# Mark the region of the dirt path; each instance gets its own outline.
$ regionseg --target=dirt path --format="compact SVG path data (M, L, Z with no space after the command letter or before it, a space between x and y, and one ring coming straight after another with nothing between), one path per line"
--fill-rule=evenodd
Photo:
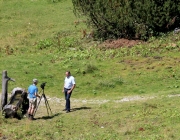
M150 100L151 99L163 97L170 97L168 98L175 97L180 97L180 94L175 94L177 95L170 95L164 96L166 95L156 96L138 96L140 95L134 96L130 96L122 97L122 98L117 100L103 99L79 99L71 98L71 100L73 103L74 104L78 103L79 105L79 103L88 104L102 104L110 102L119 103L127 102L136 101ZM64 106L65 101L64 98L51 97L47 96L46 97L49 102L57 103L55 104L60 104ZM41 101L44 102L44 98L43 97ZM1 98L1 93L0 95L0 100ZM10 98L9 96L8 99Z
M151 99L163 97L170 97L168 98L174 97L178 97L176 96L180 97L180 94L175 94L177 95L170 95L164 96L166 95L158 96L137 96L139 95L135 96L128 96L124 97L121 99L116 100L112 100L94 99L96 100L92 99L79 99L71 98L71 100L74 104L77 103L92 104L102 104L110 102L119 103L127 102L136 101L150 100ZM64 105L65 100L61 98L53 97L48 97L47 95L47 100L51 102L62 103Z

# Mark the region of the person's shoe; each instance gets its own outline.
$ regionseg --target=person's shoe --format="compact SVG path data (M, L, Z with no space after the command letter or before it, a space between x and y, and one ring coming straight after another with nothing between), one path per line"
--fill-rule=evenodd
M34 115L30 115L29 120L37 120L32 116Z
M61 111L66 111L68 109L64 109Z
M33 116L32 119L32 120L36 120Z
M67 110L66 113L69 113L70 111L71 110Z
M33 120L33 116L31 115L29 115L29 120Z

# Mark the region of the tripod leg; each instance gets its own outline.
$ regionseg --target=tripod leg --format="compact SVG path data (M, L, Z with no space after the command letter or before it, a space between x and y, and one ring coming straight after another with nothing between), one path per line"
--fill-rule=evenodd
M42 97L43 96L41 96L37 106L34 112L33 116L35 116L37 110L41 101Z
M52 115L52 113L51 109L48 102L47 100L47 104Z
M52 115L52 112L48 102L47 102L49 109Z
M45 95L44 95L46 105L47 111L49 107L49 109L52 115L52 112L47 99ZM48 114L49 116L49 111Z
M45 99L45 103L48 115L49 116L48 106L47 105L47 101Z

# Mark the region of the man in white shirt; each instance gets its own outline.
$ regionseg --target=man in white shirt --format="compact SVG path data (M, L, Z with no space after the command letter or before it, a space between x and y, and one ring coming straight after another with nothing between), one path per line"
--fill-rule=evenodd
M75 78L72 76L71 75L70 71L66 71L65 75L66 73L66 76L64 82L64 86L62 91L65 95L66 105L65 104L65 109L62 111L66 111L66 113L69 113L70 111L70 99L72 92L76 85L75 82Z

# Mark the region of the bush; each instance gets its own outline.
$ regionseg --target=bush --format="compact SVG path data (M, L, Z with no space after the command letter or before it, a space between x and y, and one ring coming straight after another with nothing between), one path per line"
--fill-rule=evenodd
M45 40L40 40L37 45L37 48L41 50L51 47L53 44L52 40L50 39L43 39Z
M118 0L114 1L110 0L72 0L74 7L74 11L77 16L85 15L88 19L87 23L93 27L95 33L95 37L103 39L114 38L126 38L130 39L135 38L146 40L151 36L156 35L161 32L167 32L173 29L179 25L180 6L180 0L158 0L160 1L152 0L135 0L137 1L131 0Z

